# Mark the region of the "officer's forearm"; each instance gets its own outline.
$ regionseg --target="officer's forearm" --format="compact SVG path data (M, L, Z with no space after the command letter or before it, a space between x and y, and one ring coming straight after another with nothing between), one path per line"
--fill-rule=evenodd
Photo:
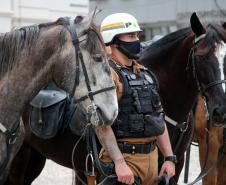
M165 123L165 130L163 134L157 137L157 144L159 148L164 156L169 156L173 155L173 154L169 138L168 131Z
M112 126L107 126L103 125L101 126L97 126L96 129L96 133L99 140L102 145L106 151L107 151L111 158L114 162L115 163L120 163L124 162L124 159L120 150L117 143L115 136L111 127Z

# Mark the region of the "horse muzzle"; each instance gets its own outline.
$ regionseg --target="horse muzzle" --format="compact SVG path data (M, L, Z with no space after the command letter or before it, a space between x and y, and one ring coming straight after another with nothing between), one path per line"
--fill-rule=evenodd
M226 106L217 106L219 107L215 107L213 110L212 115L212 122L214 122L214 126L222 126L226 127Z
M97 124L102 125L112 125L118 114L118 110L116 109L117 110L113 111L113 115L109 116L111 117L107 116L106 115L98 106L97 111L97 112L99 119L99 123Z

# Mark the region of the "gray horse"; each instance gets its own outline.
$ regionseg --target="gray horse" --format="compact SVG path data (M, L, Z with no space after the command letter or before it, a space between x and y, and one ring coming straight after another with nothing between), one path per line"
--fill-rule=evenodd
M45 86L51 81L54 81L58 86L66 91L76 98L87 97L80 100L80 105L85 111L89 106L95 109L98 113L100 121L94 124L111 124L117 115L118 107L116 94L108 63L105 54L106 53L104 45L100 36L90 17L77 17L74 21L64 18L60 18L55 22L24 27L4 34L0 36L0 147L0 184L3 184L7 175L11 161L19 149L23 141L24 134L23 125L19 120L20 116L34 96Z

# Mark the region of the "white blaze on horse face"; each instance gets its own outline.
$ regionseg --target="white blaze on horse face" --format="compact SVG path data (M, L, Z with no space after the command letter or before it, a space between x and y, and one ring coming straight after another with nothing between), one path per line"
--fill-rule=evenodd
M225 80L224 69L224 59L226 56L226 44L222 41L217 47L216 52L215 50L215 55L218 60L219 64L219 67L221 75L221 80ZM225 83L222 83L222 86L225 93Z

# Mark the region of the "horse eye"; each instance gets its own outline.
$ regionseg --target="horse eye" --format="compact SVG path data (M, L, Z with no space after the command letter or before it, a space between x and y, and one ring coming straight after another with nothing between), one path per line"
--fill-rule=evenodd
M93 56L93 59L97 62L102 62L103 61L103 57L100 55L95 55L97 56Z

